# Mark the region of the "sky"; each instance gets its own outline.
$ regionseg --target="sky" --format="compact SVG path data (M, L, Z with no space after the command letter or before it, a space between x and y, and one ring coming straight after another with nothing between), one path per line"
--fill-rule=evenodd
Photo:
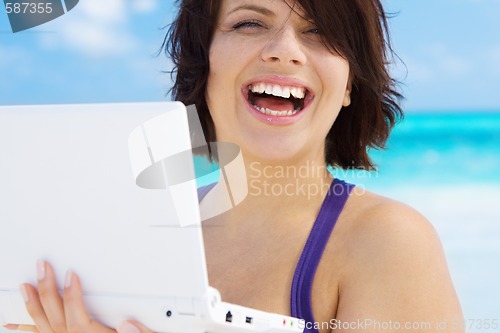
M166 31L162 28L170 22L175 14L174 0L80 0L79 4L67 14L36 28L13 34L10 28L5 9L0 6L0 105L155 101L168 100L167 92L171 84L170 76L162 72L170 68L170 62L164 55L156 56ZM382 0L387 10L395 15L389 20L394 48L400 58L392 70L393 75L402 82L402 90L406 98L403 106L408 112L429 111L500 111L500 0Z

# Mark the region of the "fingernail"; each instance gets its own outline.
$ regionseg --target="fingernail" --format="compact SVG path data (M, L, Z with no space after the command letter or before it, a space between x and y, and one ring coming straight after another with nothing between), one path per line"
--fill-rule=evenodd
M46 272L45 261L41 260L38 260L37 263L36 267L37 273L37 279L40 281L44 279L46 274Z
M23 284L19 287L20 291L25 303L27 303L29 300L29 296L28 291L25 285Z
M71 285L73 277L73 272L70 270L68 270L65 276L65 283L64 287L67 288L71 287Z
M5 329L10 330L18 330L16 329L20 326L16 324L7 324L3 326Z
M140 330L135 326L127 322L125 322L122 324L117 328L117 332L120 333L140 333Z

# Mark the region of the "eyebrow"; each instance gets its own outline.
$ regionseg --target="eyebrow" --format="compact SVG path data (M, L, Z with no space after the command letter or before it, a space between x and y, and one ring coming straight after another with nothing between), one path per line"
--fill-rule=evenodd
M272 11L266 8L260 6L247 4L248 5L242 5L237 7L229 12L229 14L231 14L237 11L242 10L249 10L257 12L262 14L266 16L274 17L275 15L276 14Z

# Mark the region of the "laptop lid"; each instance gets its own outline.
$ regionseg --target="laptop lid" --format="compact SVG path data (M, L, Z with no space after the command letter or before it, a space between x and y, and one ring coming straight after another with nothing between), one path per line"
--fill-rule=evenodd
M179 210L170 192L164 188L146 189L136 185L137 174L164 157L191 149L185 106L180 103L149 103L76 105L20 106L0 106L0 233L2 237L0 244L0 291L17 291L21 282L35 283L35 260L42 258L52 263L59 281L63 281L66 270L71 269L81 276L85 293L130 296L200 297L206 293L208 282L199 217L195 179L176 184L176 200L183 202L183 208ZM158 152L138 144L136 153L129 149L129 137L135 130L147 145L163 140L169 140L166 150ZM141 161L131 165L130 153L146 156ZM156 137L147 138L146 132L151 131Z

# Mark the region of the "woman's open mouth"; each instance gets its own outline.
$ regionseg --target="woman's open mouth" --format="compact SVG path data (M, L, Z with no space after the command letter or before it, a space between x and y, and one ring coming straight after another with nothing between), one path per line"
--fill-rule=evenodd
M307 88L298 86L290 86L281 84L261 82L254 82L246 86L247 90L243 92L248 102L252 107L254 109L264 115L275 117L292 117L304 110L313 99L313 95Z

